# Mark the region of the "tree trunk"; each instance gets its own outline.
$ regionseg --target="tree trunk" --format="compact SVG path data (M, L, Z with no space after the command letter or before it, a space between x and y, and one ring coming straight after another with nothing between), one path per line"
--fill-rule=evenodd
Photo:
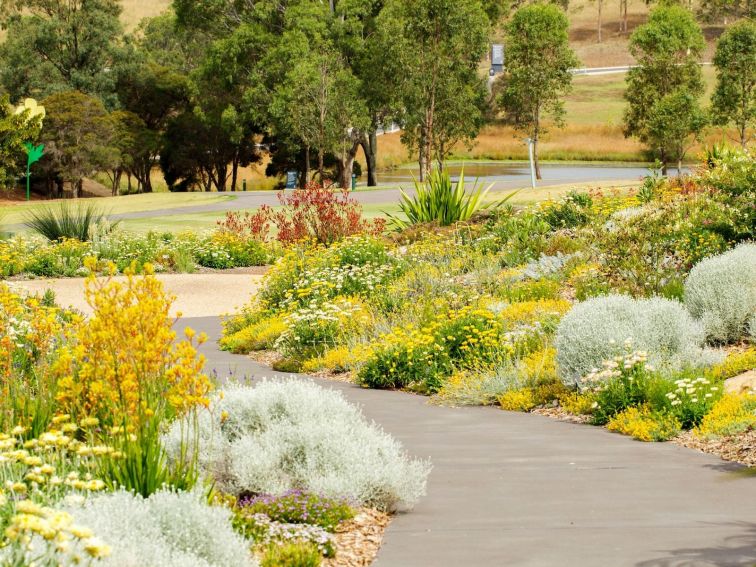
M663 176L667 176L668 173L667 160L666 152L662 149L660 151L660 160L662 164L662 167L661 172Z
M378 182L377 177L377 136L375 127L373 127L369 133L363 134L361 142L367 165L367 186L372 187L377 186Z
M232 162L231 186L231 191L234 192L237 190L238 172L239 164L238 151Z
M318 150L318 173L321 184L324 184L324 152L320 147Z
M537 135L533 140L532 144L533 146L533 162L537 180L541 180L542 178L539 161L538 156L538 140Z
M422 182L426 179L425 178L426 162L425 149L426 148L423 134L421 132L421 137L418 149L419 175L419 181Z
M343 153L340 159L340 180L339 184L342 189L351 189L351 181L353 170L353 166L355 158L360 146L361 141L359 140L354 142L350 149Z
M72 183L72 190L73 198L79 198L82 192L83 186L83 179L80 179Z
M310 180L311 164L310 151L310 147L309 145L305 147L304 164L304 170L303 174L299 179L299 188L304 189Z
M602 16L603 0L597 0L598 16L597 26L598 38L598 43L602 43Z

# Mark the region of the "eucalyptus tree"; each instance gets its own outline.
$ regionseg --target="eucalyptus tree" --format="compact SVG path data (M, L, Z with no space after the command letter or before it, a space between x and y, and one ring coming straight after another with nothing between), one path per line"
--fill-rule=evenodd
M63 2L56 0L0 0L0 11L6 31L6 40L0 46L0 82L13 99L29 96L41 98L53 93L69 90L75 90L99 97L109 109L118 105L115 93L115 78L111 70L119 59L122 28L120 21L121 6L117 0L70 0Z
M719 39L713 61L717 71L717 83L712 99L712 112L715 123L721 125L733 124L737 129L739 141L744 150L753 136L753 130L756 125L756 23L750 20L743 20L730 27Z
M705 91L700 62L705 45L704 36L692 13L678 5L661 5L651 12L648 22L635 30L630 39L630 52L636 58L637 66L631 68L626 77L627 87L625 97L628 103L624 118L626 136L634 136L647 145L663 164L663 172L666 173L668 162L680 161L679 144L673 142L673 138L679 139L681 135L680 126L687 130L687 135L695 135L701 130L697 98ZM685 108L685 114L678 117L669 109L676 108Z
M485 84L478 74L478 66L487 49L491 24L480 0L388 0L378 19L382 58L386 64L382 74L397 92L396 98L400 107L400 123L403 128L402 138L411 150L417 150L421 179L429 174L434 157L443 163L446 151L441 149L440 143L454 141L475 137L484 110L479 103L485 98ZM451 113L453 108L457 122L438 120L445 113Z
M508 52L506 73L500 78L499 104L517 130L527 135L532 140L536 177L541 179L538 155L538 148L542 135L548 131L544 121L548 118L559 128L564 122L564 106L563 97L570 92L572 84L570 69L577 66L579 62L568 41L568 20L562 9L555 5L538 3L520 8L507 25L506 36Z

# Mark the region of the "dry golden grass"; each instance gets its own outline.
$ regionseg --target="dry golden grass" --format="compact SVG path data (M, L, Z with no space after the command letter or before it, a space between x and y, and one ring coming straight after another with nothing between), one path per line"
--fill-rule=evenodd
M121 19L126 29L130 31L134 29L139 23L144 18L157 16L170 7L171 0L122 0L123 11Z

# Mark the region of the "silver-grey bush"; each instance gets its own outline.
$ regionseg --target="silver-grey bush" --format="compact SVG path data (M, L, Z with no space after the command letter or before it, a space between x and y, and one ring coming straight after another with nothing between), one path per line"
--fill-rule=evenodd
M692 315L701 320L708 340L714 343L726 343L738 341L749 332L748 328L752 318L756 318L756 244L745 243L723 254L706 259L694 266L685 282L685 303Z
M576 305L565 316L558 327L556 341L558 370L565 383L572 384L595 368L600 368L602 362L623 352L625 340L631 339L631 349L648 352L649 363L661 366L681 366L687 364L701 364L706 358L703 350L704 334L702 326L692 318L681 303L661 298L637 299L622 295L611 295L589 299Z
M210 411L200 415L200 466L219 489L236 494L243 492L278 494L291 489L303 489L334 497L345 497L354 502L389 510L411 507L424 493L430 466L427 462L409 458L398 442L374 424L367 422L359 410L336 391L319 387L311 382L292 379L283 381L265 381L254 387L231 386L212 401ZM181 425L176 424L166 440L169 451L177 449Z

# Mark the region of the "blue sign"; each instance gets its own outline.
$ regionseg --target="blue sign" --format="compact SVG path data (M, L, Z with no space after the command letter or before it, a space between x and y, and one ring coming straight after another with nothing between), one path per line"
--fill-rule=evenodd
M287 174L285 189L295 189L297 185L298 173L297 171L287 171L286 176Z

